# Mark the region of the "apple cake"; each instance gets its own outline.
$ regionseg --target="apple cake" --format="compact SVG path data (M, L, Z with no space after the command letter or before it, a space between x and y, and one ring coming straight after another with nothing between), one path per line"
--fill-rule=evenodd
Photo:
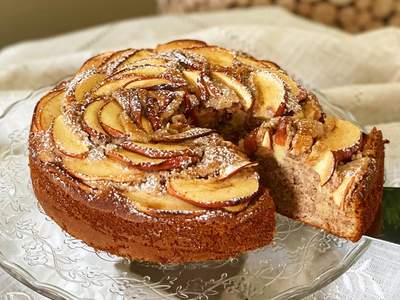
M381 132L375 129L366 135L355 124L325 115L314 93L306 90L275 63L194 40L178 40L159 45L154 49L130 49L103 53L88 59L71 79L61 82L38 102L33 115L29 143L30 170L34 191L44 211L65 230L96 249L132 259L161 263L176 263L223 259L266 245L272 241L275 224L275 211L289 217L323 229L336 235L355 241L366 231L373 221L381 200L383 181L384 143Z

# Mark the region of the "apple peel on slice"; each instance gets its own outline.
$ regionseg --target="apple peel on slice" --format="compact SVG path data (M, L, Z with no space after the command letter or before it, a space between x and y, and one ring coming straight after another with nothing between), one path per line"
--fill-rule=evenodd
M160 77L160 75L168 70L167 68L163 66L147 65L141 65L139 66L132 67L124 69L123 69L113 74L110 78L119 78L127 76L148 77Z
M107 77L103 74L95 73L85 77L77 83L74 93L76 101L80 103L83 103L85 99L85 94L90 91L97 85Z
M246 168L249 168L257 166L258 164L257 162L253 162L246 160L238 160L226 166L221 168L219 174L218 179L221 180L225 179L236 174Z
M36 117L34 118L37 129L45 131L49 129L53 123L54 120L61 114L62 110L62 103L65 98L65 91L52 91L44 96L37 105L35 112Z
M194 205L206 208L222 208L228 206L234 206L243 203L247 201L259 191L259 177L256 172L248 171L247 170L222 180L210 179L202 179L180 178L178 177L170 179L167 189L170 194L190 203Z
M127 150L138 153L151 158L168 158L180 156L185 155L189 155L194 156L193 152L188 145L180 144L151 143L143 143L126 140L120 143L120 146Z
M152 158L130 151L123 149L114 149L106 152L106 155L114 159L118 160L131 166L142 170L149 171L160 171L169 170L177 168L181 168L192 164L198 161L198 157L183 155L170 158L163 159L157 158Z
M200 137L205 136L214 132L214 130L213 129L205 128L190 128L188 130L174 134L159 136L154 136L154 139L158 141L171 142L177 142L190 139L194 139Z
M338 177L341 181L338 187L331 194L333 201L339 208L344 209L346 202L346 198L349 194L353 192L357 185L356 183L362 178L367 171L370 160L370 158L366 157L362 157L362 158L354 160L345 164L338 166Z
M133 65L138 61L147 58L151 57L154 54L152 50L148 49L140 49L142 50L138 50L131 55L117 66L116 70L118 71L123 69L129 66Z
M245 86L238 81L234 78L227 75L221 72L212 72L212 76L215 80L216 79L224 84L229 88L230 88L237 94L244 109L246 111L250 109L253 103L253 99L252 95L246 86Z
M224 67L228 67L232 66L233 61L234 57L232 53L229 51L225 49L215 46L208 46L204 47L200 47L184 50L194 54L200 55L206 58L208 62L215 65Z
M103 136L107 134L104 130L99 121L99 112L102 107L107 103L109 102L108 100L104 99L99 99L101 100L96 100L92 102L88 105L87 106L84 112L82 122L82 128L91 135L99 137L99 136Z
M162 78L149 78L147 79L142 79L132 80L132 81L125 84L124 87L126 89L131 89L148 88L156 86L174 85L172 84L174 83L169 80Z
M169 194L161 194L147 193L143 191L138 190L124 191L123 193L134 205L137 209L142 212L147 214L152 215L159 213L172 213L170 214L182 213L191 214L197 212L202 212L205 210L180 199Z
M204 47L208 45L205 42L197 40L183 39L179 39L181 40L177 40L171 41L167 43L157 45L156 50L158 52L162 52L180 49L187 49L189 48Z
M337 162L334 153L331 151L324 151L319 157L319 159L314 162L313 163L311 167L318 174L320 178L320 185L322 186L326 184L332 176L335 170L335 169Z
M148 142L152 139L148 132L138 127L125 112L122 112L119 116L120 121L125 132L130 138L132 141L141 142L147 143ZM146 117L142 116L141 119L145 118Z
M250 75L255 88L256 97L253 108L253 113L256 118L269 118L282 115L286 108L287 96L287 92L284 83L277 76L270 72L266 71L258 71Z
M114 52L111 51L109 52L102 53L93 57L92 57L85 61L81 68L78 70L77 74L81 74L81 73L85 72L90 69L99 67L100 66L111 56L112 56Z
M362 131L354 124L348 121L337 119L335 121L335 127L324 137L318 141L316 146L321 149L325 149L330 150L334 152L336 157L339 161L350 158L353 153L357 151L360 147L362 143Z
M96 96L102 96L109 95L115 91L121 88L128 83L138 78L139 77L135 75L132 75L128 76L124 76L120 78L114 78L116 79L111 78L107 78L102 85L97 88L94 92L95 97Z
M281 69L275 63L268 61L262 60L258 60L250 56L244 55L238 55L236 58L238 61L248 66L250 66L256 69L263 69L272 70L270 69L276 70Z
M65 122L64 117L61 115L55 119L52 129L52 136L55 144L58 150L66 155L74 157L82 157L86 156L89 150L88 146L86 144L82 139L80 135L73 131L70 125Z
M133 181L144 174L138 169L131 167L109 158L95 159L84 158L84 159L70 157L65 155L62 159L62 164L66 171L75 177L85 180L91 181L92 180L109 180L115 182L128 182Z
M126 135L124 128L122 124L119 116L123 111L122 107L115 101L110 101L104 105L99 111L99 122L104 130L110 135L114 137L125 137Z

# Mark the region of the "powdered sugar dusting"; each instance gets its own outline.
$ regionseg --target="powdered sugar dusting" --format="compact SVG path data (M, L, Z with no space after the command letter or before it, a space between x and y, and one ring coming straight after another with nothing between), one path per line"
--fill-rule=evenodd
M191 178L203 178L227 176L234 172L238 166L249 164L248 158L240 152L237 146L224 140L219 134L212 131L219 128L225 117L240 112L250 117L250 112L244 112L240 95L227 84L213 77L213 72L221 72L243 86L244 90L250 95L249 100L256 92L249 79L251 73L256 71L254 65L238 64L237 52L231 51L224 53L221 47L216 51L207 52L207 55L222 55L222 59L216 59L188 49L176 49L159 53L155 51L146 53L144 59L153 64L124 65L125 69L117 68L138 51L133 48L115 52L98 67L94 67L77 74L70 82L65 84L66 96L62 105L62 113L65 121L71 129L90 148L84 163L108 160L113 166L119 165L124 176L131 172L131 180L127 182L114 182L110 180L85 178L87 184L99 190L114 188L121 191L134 189L149 193L167 193L167 185L171 177L184 176ZM120 115L110 117L107 127L102 123L98 123L106 130L105 138L101 139L82 124L83 113L89 102L96 98L95 94L87 92L83 103L77 103L74 93L78 84L96 73L106 75L108 79L97 84L98 88L104 84L129 73L132 79L163 78L162 84L136 89L127 89L120 85L111 86L107 99L116 100L121 106L126 116L132 119L132 128L125 124L119 124ZM128 150L138 157L170 160L179 159L170 169L159 171L151 169L144 171L138 169L117 157L110 156L111 151L121 147ZM218 118L213 129L201 127L202 120L211 110L214 114L209 118ZM183 74L185 70L200 72L202 79L190 84ZM51 133L45 132L40 137L39 143L46 149L52 149ZM300 106L291 97L287 103L288 111L296 111ZM211 209L197 218L205 220L217 212ZM137 142L139 131L147 136L146 142ZM227 65L226 57L233 57L232 66ZM54 161L62 159L63 154L57 153ZM126 133L114 133L122 128ZM205 114L195 114L204 110ZM169 148L161 144L169 144Z

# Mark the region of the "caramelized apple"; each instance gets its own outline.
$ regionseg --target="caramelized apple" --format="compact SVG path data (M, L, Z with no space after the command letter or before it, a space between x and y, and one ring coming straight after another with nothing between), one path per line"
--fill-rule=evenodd
M334 151L339 160L346 159L350 157L358 149L361 144L362 136L362 132L357 126L350 122L344 120L336 119L334 129L331 131L323 138L317 142L317 146L321 149L328 149Z
M138 190L130 190L123 193L134 205L138 210L147 214L153 215L159 213L172 213L176 212L185 213L201 212L203 209L199 207L193 205L169 194L148 193Z
M78 82L75 88L74 95L77 102L83 103L85 99L85 94L95 87L98 84L105 79L105 75L96 73L83 78L82 80Z
M99 122L104 130L110 135L114 137L122 137L126 136L124 128L119 117L123 110L119 104L115 101L109 101L100 109L99 114Z
M153 51L150 49L142 49L136 51L126 59L117 66L116 70L121 70L130 66L134 64L138 61L143 59L148 58L153 55Z
M227 75L221 72L213 72L212 74L213 78L217 79L218 80L234 91L239 97L241 101L241 103L243 107L246 111L250 109L253 103L253 99L251 94L247 87L246 87L234 78Z
M269 72L263 71L258 71L253 74L251 79L254 85L255 89L256 99L253 110L253 113L255 117L264 119L269 118L276 116L280 116L285 111L287 98L286 91L285 87L282 81L275 75Z
M142 176L142 171L134 167L130 167L115 160L109 158L93 159L85 158L83 159L66 156L62 158L62 164L67 171L72 175L83 180L109 180L115 182L128 182L132 181L136 179L140 176Z
M320 185L322 186L326 184L334 173L336 165L336 160L335 156L332 151L326 151L322 153L321 153L318 159L312 163L312 169L317 172L320 178Z
M233 59L234 57L232 53L228 50L214 46L208 46L204 47L200 47L184 50L191 53L203 56L206 58L209 63L219 66L224 67L228 67L232 66Z
M157 136L153 137L158 141L171 142L177 142L186 140L190 139L194 139L200 137L205 136L213 132L214 132L214 130L207 128L190 128L188 130L174 134L165 135Z
M157 45L156 49L154 49L158 52L162 52L174 50L179 49L184 49L200 47L205 47L208 45L207 44L201 41L197 40L181 39L182 40L176 40L163 44Z
M152 143L142 143L125 140L120 145L127 150L135 152L151 158L169 158L184 155L188 155L193 154L188 145L180 144L174 144Z
M198 158L194 156L183 155L170 158L162 159L156 158L152 158L130 151L123 149L113 149L106 152L108 156L120 161L126 163L131 166L141 169L141 170L154 171L170 170L172 169L186 167L198 161Z
M259 188L259 178L256 172L249 170L245 170L234 175L222 180L210 179L201 179L181 178L177 177L170 180L168 186L168 192L173 195L197 206L208 208L221 208L227 206L234 206L245 202L254 195L256 194Z
M35 124L38 129L45 131L49 129L55 118L57 118L61 113L62 102L65 98L65 91L52 91L43 97L38 104L35 110L36 117L35 120Z
M72 126L65 122L64 117L61 115L55 119L52 129L52 134L54 142L59 151L67 155L74 157L84 157L89 151L88 147L81 136L70 127Z
M83 115L82 125L83 129L91 135L94 136L98 137L106 135L106 133L101 125L99 121L99 112L102 107L107 103L110 101L105 99L104 99L100 99L90 103L86 108Z
M92 57L87 60L78 71L77 74L79 74L85 72L90 69L96 68L102 65L113 53L114 52L106 52Z

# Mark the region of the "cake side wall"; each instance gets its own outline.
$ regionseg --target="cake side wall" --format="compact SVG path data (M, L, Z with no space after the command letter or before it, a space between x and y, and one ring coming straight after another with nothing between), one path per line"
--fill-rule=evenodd
M97 199L90 202L84 197L88 196L88 191L84 190L60 174L55 174L56 169L49 172L49 166L30 156L30 165L33 188L36 196L47 214L62 228L72 235L98 250L102 250L135 260L141 260L159 263L174 263L220 259L224 259L235 256L245 251L252 250L269 244L272 239L275 225L274 205L267 193L259 198L244 211L237 214L224 214L202 220L197 220L182 216L162 218L155 218L138 214L112 205L115 199L110 199L110 194L103 194Z

